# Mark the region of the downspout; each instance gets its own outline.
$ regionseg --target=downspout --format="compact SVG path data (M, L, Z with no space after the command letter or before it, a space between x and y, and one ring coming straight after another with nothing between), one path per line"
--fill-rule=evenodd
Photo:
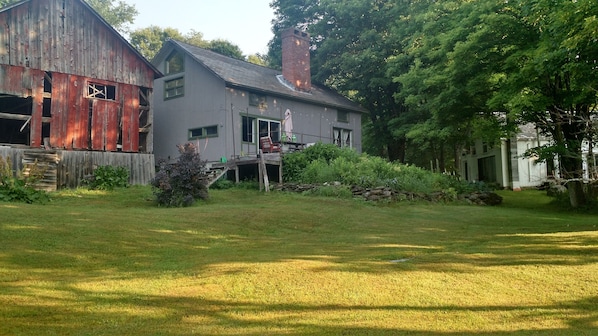
M233 151L233 155L230 157L234 159L236 155L236 143L235 138L234 119L234 106L231 102L231 127L232 139Z

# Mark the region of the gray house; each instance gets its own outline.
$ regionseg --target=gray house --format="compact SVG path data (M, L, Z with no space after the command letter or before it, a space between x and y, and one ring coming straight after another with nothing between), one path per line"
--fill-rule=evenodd
M330 89L311 84L309 49L309 36L295 28L283 32L283 72L225 56L208 50L173 40L167 41L152 62L165 76L155 81L154 153L157 159L172 159L178 156L177 145L192 141L198 145L202 159L212 162L240 163L256 157L261 146L260 138L268 138L275 145L274 150L280 158L278 147L283 155L287 151L303 148L317 142L331 143L361 151L361 117L366 112L362 107Z

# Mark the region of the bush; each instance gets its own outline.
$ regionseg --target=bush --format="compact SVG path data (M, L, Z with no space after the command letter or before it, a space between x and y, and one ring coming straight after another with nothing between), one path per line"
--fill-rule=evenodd
M205 161L202 161L195 145L191 143L177 146L181 155L175 163L169 163L163 160L159 162L159 169L152 183L153 190L158 205L172 207L190 206L197 200L208 198L207 175L205 172Z
M88 177L84 180L84 184L86 184L90 190L112 190L116 188L123 188L128 187L129 176L129 172L126 168L122 167L104 166L99 166L94 170L93 175Z
M43 170L39 169L37 162L28 167L28 173L23 172L17 172L16 177L13 172L10 158L5 159L0 156L0 201L11 202L38 203L42 203L49 200L48 194L44 191L35 189L34 184L42 178L44 174Z
M319 181L326 182L330 176L318 176L312 172L305 174L306 168L312 170L315 168L309 166L313 164L321 166L328 165L334 160L341 157L345 158L348 162L357 162L359 159L359 154L348 148L340 148L333 144L316 143L316 144L307 148L303 151L287 154L283 158L283 174L285 182L302 182L310 183L304 179L315 179Z
M364 188L389 187L396 191L402 191L427 194L442 192L452 199L456 199L459 194L481 191L486 192L493 190L491 185L480 183L469 183L458 179L453 176L434 173L416 166L392 163L382 158L363 155L358 155L354 150L338 148L334 145L317 144L301 152L285 155L283 165L285 182L316 184L328 182L339 182L345 185L354 185Z

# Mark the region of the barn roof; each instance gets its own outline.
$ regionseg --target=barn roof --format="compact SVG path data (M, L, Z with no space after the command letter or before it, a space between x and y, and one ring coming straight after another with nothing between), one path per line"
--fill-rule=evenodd
M367 112L364 108L331 89L317 85L313 85L309 93L298 91L294 89L282 79L282 75L280 71L233 58L202 48L174 40L168 40L152 62L156 65L163 61L175 49L188 54L199 63L208 69L216 76L226 82L227 86L236 87L251 91L280 96L310 103L363 113Z

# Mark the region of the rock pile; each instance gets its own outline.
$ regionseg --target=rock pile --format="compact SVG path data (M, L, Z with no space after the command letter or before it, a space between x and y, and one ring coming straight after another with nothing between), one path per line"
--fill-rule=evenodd
M463 200L471 204L480 205L497 205L502 203L502 197L492 192L474 192L456 196L453 194L441 191L429 194L400 191L396 191L390 188L386 187L366 188L358 186L351 186L350 191L354 197L374 202L383 201L416 201L420 200L434 202L447 202L454 201L456 197L459 200ZM275 190L301 193L316 190L323 186L328 186L343 187L340 183L336 182L322 185L314 184L306 184L288 183L280 184L274 187Z

